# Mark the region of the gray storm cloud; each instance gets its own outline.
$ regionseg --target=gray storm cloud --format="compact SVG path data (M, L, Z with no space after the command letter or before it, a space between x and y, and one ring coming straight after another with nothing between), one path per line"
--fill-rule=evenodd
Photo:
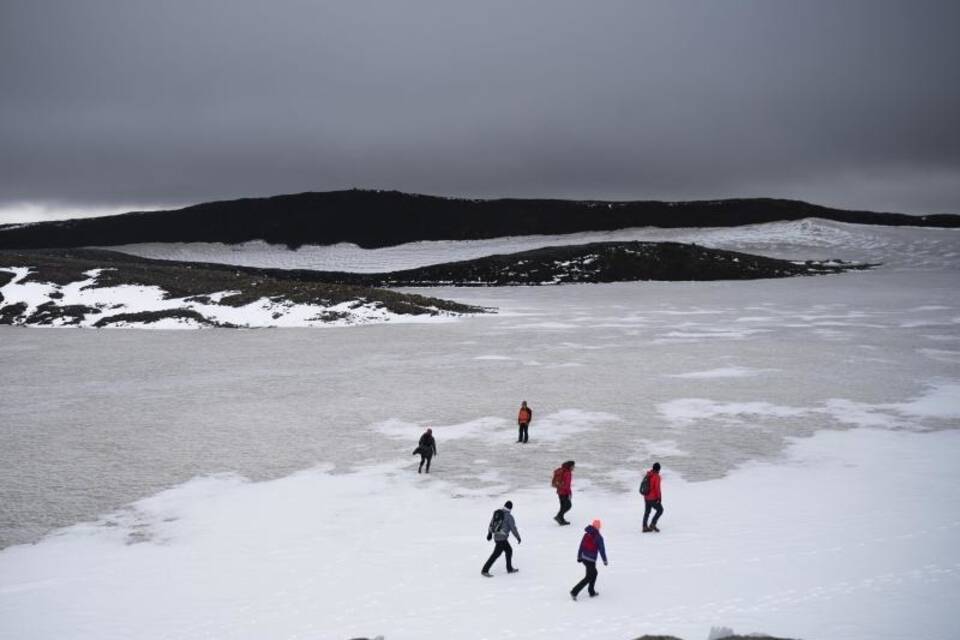
M795 197L830 205L923 213L960 211L960 37L960 4L952 2L766 2L522 2L452 2L448 0L406 2L218 1L194 2L93 1L56 3L6 0L0 4L0 207L107 208L129 204L184 204L212 199L351 187L389 188L449 195L669 199L751 196Z

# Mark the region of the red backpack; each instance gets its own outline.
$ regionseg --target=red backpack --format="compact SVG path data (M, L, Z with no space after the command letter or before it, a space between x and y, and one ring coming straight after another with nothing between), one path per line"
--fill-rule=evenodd
M593 535L589 533L585 533L581 542L581 552L584 552L590 556L596 556L598 549L598 545Z
M551 485L554 488L559 488L562 483L562 479L564 468L561 466L554 470Z

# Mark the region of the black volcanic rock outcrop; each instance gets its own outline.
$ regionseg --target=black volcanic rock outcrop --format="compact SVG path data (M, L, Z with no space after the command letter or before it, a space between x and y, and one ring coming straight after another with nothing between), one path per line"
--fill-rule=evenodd
M518 253L499 255L387 273L308 272L310 277L329 282L377 287L448 286L499 286L642 281L646 280L675 281L747 280L838 273L853 269L866 269L873 265L818 261L796 262L675 242L604 242L539 248Z
M162 289L167 299L184 299L213 304L208 295L226 292L215 304L232 307L239 307L263 299L286 303L338 307L346 303L344 311L327 311L318 320L331 323L349 316L350 305L371 304L395 314L423 315L484 313L483 309L446 300L359 285L300 278L294 273L221 265L150 260L111 251L56 249L40 251L0 251L0 268L29 267L30 271L22 282L50 283L61 286L90 280L89 272L100 270L89 287L110 287L122 285L154 286ZM26 304L0 301L0 324L48 325L53 324L78 324L92 314L98 314L97 327L129 323L147 324L170 318L193 320L207 326L232 326L208 319L188 308L165 309L130 313L75 305L62 305L55 292L28 315ZM0 282L9 283L9 272L0 272Z
M525 199L480 200L447 198L392 192L351 190L275 196L205 203L174 211L141 212L96 218L30 224L0 226L0 248L57 248L117 245L150 242L220 242L232 244L255 240L295 247L307 244L323 245L347 242L370 248L424 240L462 240L538 234L561 234L648 226L663 227L722 227L815 217L844 222L868 224L960 227L960 216L944 214L923 216L834 209L797 201L773 199L744 199L680 202L637 201L620 202Z

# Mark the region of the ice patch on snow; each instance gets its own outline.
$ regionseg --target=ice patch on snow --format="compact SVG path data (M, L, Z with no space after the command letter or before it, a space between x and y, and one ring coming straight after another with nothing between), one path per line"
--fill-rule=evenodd
M843 424L853 425L858 427L896 429L907 428L908 426L903 420L886 412L884 406L852 401L848 399L829 399L825 405L825 411L836 421Z
M653 462L655 458L674 457L688 457L690 453L680 448L677 442L673 440L659 440L655 441L647 440L640 440L637 445L643 448L643 452L631 455L627 460L639 462L646 464Z
M841 424L870 428L928 430L942 427L939 421L946 421L960 418L960 384L950 381L931 383L920 396L903 402L889 403L865 403L842 398L827 399L820 407L787 407L763 401L733 402L719 402L703 398L681 398L658 404L657 411L673 426L686 426L702 422L713 422L739 424L760 418L791 419L817 415L826 415Z
M894 410L908 416L949 420L960 418L960 383L941 383L932 385L927 392L920 397L907 402L885 405Z
M414 445L428 426L433 430L433 434L437 440L439 450L443 441L474 438L488 438L491 434L499 432L509 425L507 419L496 417L482 417L468 422L452 425L441 425L437 424L421 425L393 419L373 425L374 430L391 438L408 440Z
M904 402L871 404L842 399L831 399L826 404L825 412L831 415L837 422L863 427L922 430L935 427L937 422L960 419L960 384L953 382L940 382L929 385L925 393L913 399ZM918 423L918 419L922 421L926 420L928 424Z
M960 364L960 351L937 349L923 348L918 350L918 352L933 360L950 364Z
M751 336L763 333L768 333L770 330L761 329L725 330L723 329L707 329L700 331L670 331L662 334L653 342L660 343L697 341L704 339L737 340L743 340Z
M925 334L923 337L933 341L944 342L955 342L960 341L960 336L955 335L935 334Z
M535 434L537 440L552 442L566 440L590 431L601 428L605 424L621 421L619 417L610 413L575 409L566 409L536 417L529 427L532 438Z
M709 370L692 372L680 374L665 374L665 377L679 378L684 379L703 379L726 378L734 378L753 377L774 370L768 369L753 369L742 367L723 367Z
M501 417L482 417L468 422L450 425L435 424L423 425L392 419L372 425L375 431L391 438L410 441L414 445L427 426L432 428L440 449L444 441L467 439L488 439L492 436L509 430L513 436L516 426L514 422ZM617 416L603 412L587 411L576 409L565 409L558 411L536 416L530 427L531 437L538 441L553 442L565 440L619 420Z
M705 420L731 420L740 421L746 418L768 417L781 418L790 418L802 416L809 412L809 409L782 406L763 401L743 402L719 402L702 398L681 398L658 404L656 409L669 423L680 425Z
M513 329L519 329L523 330L538 329L552 331L564 331L577 328L577 325L565 322L547 321L542 322L517 324L508 328Z
M536 434L535 440L546 442L559 442L601 427L602 425L621 420L617 416L599 411L583 411L579 409L564 409L559 411L536 416L530 427L531 434ZM437 448L443 447L443 441L469 439L489 440L491 436L507 430L516 431L516 424L504 418L488 416L453 425L429 424L437 441ZM373 430L390 438L410 441L414 446L427 426L395 419L373 424Z

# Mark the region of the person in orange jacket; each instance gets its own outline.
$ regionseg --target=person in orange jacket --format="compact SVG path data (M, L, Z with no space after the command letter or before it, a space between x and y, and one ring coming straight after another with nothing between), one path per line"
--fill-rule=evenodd
M662 497L661 488L660 465L657 461L646 474L645 479L648 486L647 491L644 495L645 504L645 508L643 520L643 532L659 532L657 525L659 519L663 512L663 508L661 503ZM648 527L648 519L652 510L656 512Z
M532 418L532 409L529 408L525 399L522 403L518 413L518 423L519 431L517 443L524 443L528 442L528 428Z

